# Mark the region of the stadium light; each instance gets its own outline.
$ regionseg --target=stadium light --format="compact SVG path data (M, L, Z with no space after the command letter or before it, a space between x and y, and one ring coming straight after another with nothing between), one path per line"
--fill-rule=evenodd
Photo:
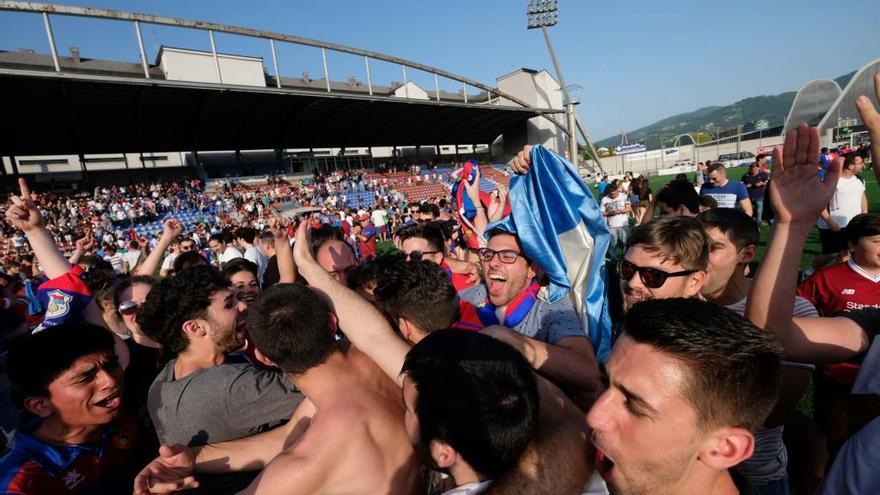
M530 29L549 27L557 24L558 20L558 4L557 0L529 0L527 13L528 17L528 23L527 28Z

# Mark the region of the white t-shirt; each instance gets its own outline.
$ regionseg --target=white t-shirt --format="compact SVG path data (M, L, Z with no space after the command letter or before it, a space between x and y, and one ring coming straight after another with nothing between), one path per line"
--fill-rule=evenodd
M842 228L846 226L852 218L861 213L862 199L865 192L865 185L858 177L854 176L848 178L840 177L837 184L836 190L829 203L828 208L830 216L835 223ZM828 229L827 223L820 218L817 221L818 228Z
M162 270L171 271L173 267L174 262L178 255L177 253L169 253L164 259L160 268Z
M371 220L374 226L379 227L384 226L386 222L385 221L385 217L386 213L385 210L377 209L372 212L371 216Z
M227 246L226 250L219 256L219 261L221 269L227 263L232 260L237 258L241 258L242 256L239 250L232 246Z
M608 212L616 210L623 210L629 203L627 196L620 192L615 200L608 196L603 197L601 201L601 207L604 212ZM628 217L627 213L620 213L606 217L609 227L623 227L628 226Z
M255 246L251 246L245 251L244 258L256 264L258 268L258 280L261 285L263 281L263 277L268 265L268 258Z
M128 268L130 271L134 269L142 253L138 250L130 250L125 253L121 255L124 261L128 264Z

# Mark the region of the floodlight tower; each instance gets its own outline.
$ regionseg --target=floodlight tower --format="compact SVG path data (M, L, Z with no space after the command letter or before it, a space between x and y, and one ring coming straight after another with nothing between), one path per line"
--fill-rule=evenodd
M571 163L577 167L578 161L577 131L579 127L588 147L593 154L593 159L598 161L596 153L582 124L577 121L575 107L580 102L573 99L560 68L547 28L556 25L558 21L558 0L529 0L527 13L528 21L527 29L541 29L558 79L562 90L566 106L567 128L569 136L568 143L568 153Z

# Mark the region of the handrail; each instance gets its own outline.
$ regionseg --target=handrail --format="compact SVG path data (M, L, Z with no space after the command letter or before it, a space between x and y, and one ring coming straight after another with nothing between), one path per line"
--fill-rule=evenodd
M406 59L344 45L281 33L208 22L99 8L71 6L7 0L0 0L0 10L110 19L115 20L123 20L233 34L287 42L372 58L409 67L448 78L485 91L489 95L493 93L525 108L535 108L520 99L465 77L437 68ZM547 117L552 122L557 123L554 119Z

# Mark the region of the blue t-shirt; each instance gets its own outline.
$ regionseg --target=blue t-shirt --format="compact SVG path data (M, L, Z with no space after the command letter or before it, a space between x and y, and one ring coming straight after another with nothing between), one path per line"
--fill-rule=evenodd
M738 203L743 200L749 198L748 191L743 183L730 180L724 186L716 187L707 182L700 188L700 196L709 196L715 199L718 207L725 208L736 208Z

